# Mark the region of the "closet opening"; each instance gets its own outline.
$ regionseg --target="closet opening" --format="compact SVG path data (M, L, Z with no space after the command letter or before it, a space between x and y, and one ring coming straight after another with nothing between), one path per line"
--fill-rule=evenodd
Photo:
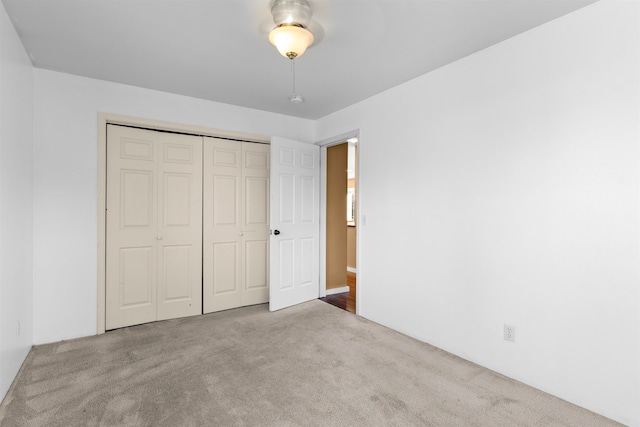
M251 289L251 296L243 295L239 300L241 305L268 302L269 152L270 137L100 113L98 117L98 211L97 314L97 333L123 326L157 320L201 314L210 296L230 295L244 283L243 289ZM115 302L122 307L143 313L121 323L107 324L107 306ZM226 239L218 233L215 240L205 234L212 221L227 226L227 232L236 226L235 239ZM207 204L215 195L232 199L216 205L220 207L247 202L248 214L236 205L234 215ZM228 268L217 277L206 270L214 260L207 260L207 255ZM261 264L263 268L247 269L241 263L245 256L251 257L253 265ZM210 285L209 296L205 288L207 277L211 280L223 279L224 285ZM114 150L108 150L108 138L121 133L121 139L111 144ZM117 238L108 238L109 230L127 231ZM116 284L109 293L106 286L110 276ZM109 163L120 164L119 169L109 171ZM122 270L110 271L114 265L123 266ZM233 257L237 262L233 268L228 262ZM218 232L220 227L209 227L209 231Z

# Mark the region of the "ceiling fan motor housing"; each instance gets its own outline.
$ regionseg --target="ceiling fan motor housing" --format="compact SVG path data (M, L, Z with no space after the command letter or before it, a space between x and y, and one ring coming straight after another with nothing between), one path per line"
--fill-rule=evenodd
M306 0L276 0L273 4L271 11L274 21L277 26L290 25L300 26L304 28L308 27L311 20L312 12L310 5Z

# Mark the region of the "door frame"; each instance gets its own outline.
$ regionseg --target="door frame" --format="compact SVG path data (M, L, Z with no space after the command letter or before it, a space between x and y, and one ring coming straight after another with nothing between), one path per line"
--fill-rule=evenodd
M360 203L361 170L360 157L361 149L360 130L356 129L315 143L321 148L320 171L320 297L326 297L327 292L326 287L326 216L327 203L326 201L327 191L327 148L344 143L351 138L357 138L358 142L356 153L356 211L358 214L356 237L356 261L358 277L361 277L361 267L360 252L361 228L359 218L361 218ZM359 283L356 287L356 315L360 314L361 308L361 287Z
M98 113L97 121L98 147L97 157L98 163L97 192L98 196L97 211L97 266L96 333L101 334L105 332L106 320L106 217L106 204L107 142L107 124L122 125L160 131L166 131L189 134L199 136L206 136L269 144L270 137L254 134L230 131L200 126L161 121L107 113Z

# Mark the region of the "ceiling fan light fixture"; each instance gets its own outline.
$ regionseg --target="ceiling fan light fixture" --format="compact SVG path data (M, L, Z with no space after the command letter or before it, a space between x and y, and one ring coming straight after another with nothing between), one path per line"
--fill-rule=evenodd
M282 55L292 60L295 58L300 57L313 42L314 38L312 33L308 30L302 27L295 25L283 25L273 29L269 35L270 41Z
M288 100L293 104L299 104L304 102L304 98L296 93L295 78L295 59L303 55L306 50L314 41L314 36L306 27L310 24L312 13L311 8L306 0L275 0L271 9L274 21L277 27L270 32L269 37L270 41L282 55L290 59L292 75L292 94Z

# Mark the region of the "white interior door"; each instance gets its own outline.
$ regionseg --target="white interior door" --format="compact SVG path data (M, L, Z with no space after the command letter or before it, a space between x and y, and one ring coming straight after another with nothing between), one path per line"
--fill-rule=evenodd
M320 170L319 147L281 138L273 137L271 141L271 197L270 224L272 231L270 242L270 310L274 311L317 298L319 297L319 175Z
M158 320L193 315L201 313L202 207L202 137L163 133L139 129L109 125L107 134L106 291L106 330Z
M267 302L269 298L268 260L269 256L269 145L206 137L204 143L204 275L203 289L205 313Z

